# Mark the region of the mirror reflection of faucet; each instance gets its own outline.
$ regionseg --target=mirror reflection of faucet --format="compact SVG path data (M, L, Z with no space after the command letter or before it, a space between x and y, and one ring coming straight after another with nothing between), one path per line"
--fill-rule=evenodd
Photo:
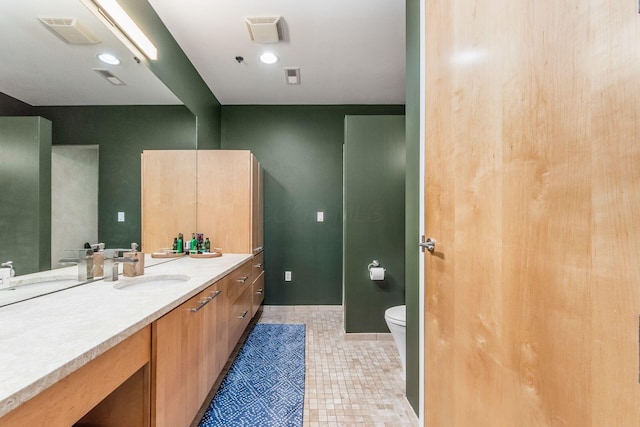
M93 249L88 249L85 248L77 250L66 250L69 251L73 251L77 253L77 257L73 258L62 258L58 260L58 263L62 265L74 264L78 264L78 281L86 281L93 278Z
M15 276L15 271L13 267L12 261L7 261L0 264L0 288L9 287L10 285L10 278Z

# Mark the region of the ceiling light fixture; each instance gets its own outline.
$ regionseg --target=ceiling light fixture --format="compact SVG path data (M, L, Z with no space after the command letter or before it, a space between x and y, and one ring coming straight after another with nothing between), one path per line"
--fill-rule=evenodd
M113 65L118 65L122 62L116 57L108 53L102 53L96 56L102 62L106 64Z
M157 49L149 39L119 4L116 0L80 0L132 51L138 60L143 58L143 56L151 60L158 60Z
M259 60L262 62L266 64L274 64L278 61L278 57L274 54L271 52L264 52L259 56Z

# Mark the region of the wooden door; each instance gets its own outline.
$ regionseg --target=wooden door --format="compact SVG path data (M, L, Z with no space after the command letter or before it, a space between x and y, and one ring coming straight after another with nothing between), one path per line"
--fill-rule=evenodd
M171 248L175 237L182 232L186 240L190 238L192 233L196 231L196 150L145 150L142 155L141 167L142 225L142 249L148 253L159 251L163 248Z
M198 178L197 187L198 231L211 238L212 246L221 248L224 253L252 253L251 225L251 152L247 150L198 150Z
M263 248L263 184L262 171L259 162L252 153L251 158L252 171L251 169L251 193L252 201L251 212L252 234L252 249L254 254L259 253Z
M425 424L431 426L640 426L640 385L638 381L638 315L640 311L640 143L640 60L633 46L640 36L640 19L636 3L606 0L550 2L447 1L425 0L425 130L425 226L427 235L437 240L434 253L425 253Z

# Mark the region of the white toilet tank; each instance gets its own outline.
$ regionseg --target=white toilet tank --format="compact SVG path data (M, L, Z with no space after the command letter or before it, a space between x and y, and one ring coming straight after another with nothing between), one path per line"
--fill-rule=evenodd
M385 320L397 346L401 361L403 370L403 378L406 378L406 305L402 305L400 306L396 306L389 308L385 311Z

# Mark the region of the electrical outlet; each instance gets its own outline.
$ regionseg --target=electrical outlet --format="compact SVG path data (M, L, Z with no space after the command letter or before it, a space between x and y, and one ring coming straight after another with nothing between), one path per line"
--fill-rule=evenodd
M290 271L285 271L285 281L287 282L291 282L292 280L292 272Z
M324 220L324 212L317 212L317 222L323 222Z
M125 222L125 213L123 212L118 212L117 217L117 221L120 222Z

